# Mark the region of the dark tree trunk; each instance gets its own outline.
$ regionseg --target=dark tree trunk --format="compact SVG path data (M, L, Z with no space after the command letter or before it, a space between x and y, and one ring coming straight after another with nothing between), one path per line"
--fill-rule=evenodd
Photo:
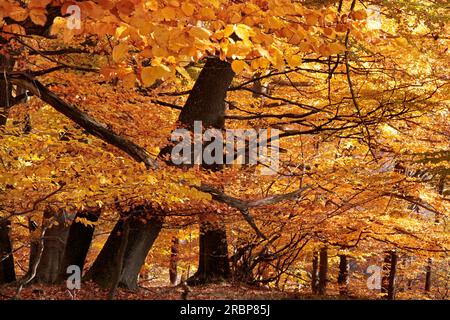
M14 261L12 251L12 247L11 242L9 237L10 223L8 220L0 221L0 284L15 282L16 278L14 266Z
M129 220L125 218L122 221L123 231L121 236L121 240L118 252L117 253L116 260L115 262L117 267L115 269L112 275L112 286L108 295L108 300L113 300L120 282L121 275L121 271L123 270L125 259L126 250L128 242L130 229Z
M4 76L4 72L10 72L13 70L15 62L12 58L0 54L0 74L1 72L0 81L0 129L6 124L8 116L9 110L13 104L12 86L9 82L5 80Z
M340 255L339 272L338 279L338 283L340 295L347 295L348 293L349 268L348 259L346 255Z
M318 293L320 295L325 295L326 293L326 289L328 278L327 280L328 268L328 252L326 247L324 247L320 249L320 253L319 272Z
M230 270L228 256L227 238L225 229L223 225L219 223L202 222L200 228L200 237L199 241L200 248L198 269L195 275L187 280L189 285L195 285L207 283L211 283L224 281L230 277Z
M209 128L224 129L225 117L225 100L228 89L234 76L230 63L221 60L217 58L209 58L202 70L193 88L185 105L180 114L179 120L182 126L192 129L195 121L201 121L204 128ZM228 255L226 230L222 223L210 223L207 218L202 220L200 228L200 240L199 265L196 274L187 281L191 284L198 284L221 280L229 278L230 274ZM212 170L220 170L222 166L217 164L211 166L203 163L202 167Z
M10 239L10 221L2 219L4 218L0 216L0 284L12 282L16 280L14 265L14 258L12 252L12 243ZM0 76L0 131L5 126L9 109L11 105L12 93L12 87L8 82L4 80L3 76ZM4 71L11 71L14 65L14 61L4 55L0 55L0 71L2 75Z
M397 253L394 251L390 251L386 253L383 268L383 273L381 293L382 293L385 299L390 300L395 300L395 295L396 291L395 284L396 277L397 261Z
M138 286L137 282L139 273L144 263L148 253L162 228L163 222L159 217L146 217L147 210L141 207L137 207L128 214L129 218L129 231L127 244L120 278L119 285L128 289L135 290ZM104 287L112 287L114 281L113 276L116 272L117 266L115 258L122 242L122 237L124 230L124 222L121 218L116 224L105 244L85 278L91 280ZM141 220L145 218L146 224Z
M100 211L93 211L88 212L81 212L76 214L75 218L70 227L65 249L59 272L59 282L64 281L67 277L67 268L72 265L78 266L83 273L83 271L85 262L95 229L95 225L87 225L77 221L77 218L84 219L92 223L97 222L100 215Z
M318 253L319 252L315 251L313 253L312 263L311 282L311 289L313 294L317 294L318 290L318 276L319 258Z
M178 266L178 262L179 256L178 258L179 250L179 239L175 236L172 241L171 250L170 262L169 271L170 282L173 286L177 284L178 274L177 270Z
M428 292L431 290L431 286L432 268L432 260L430 257L428 260L428 263L426 267L425 287L425 291Z
M33 281L38 283L53 284L58 282L58 279L69 229L67 223L66 215L62 213L56 214L48 212L44 212L44 220L52 219L52 221L56 221L58 224L48 228L45 233L44 242L43 241L44 246L40 261L37 267L36 275ZM35 261L36 257L30 257L31 262ZM43 225L47 225L48 221L44 221Z

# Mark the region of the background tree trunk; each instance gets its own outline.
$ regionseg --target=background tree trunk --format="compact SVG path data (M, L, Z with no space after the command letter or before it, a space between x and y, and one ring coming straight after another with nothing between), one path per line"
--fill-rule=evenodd
M346 255L340 255L339 273L338 278L338 283L340 295L347 295L348 293L349 267L348 260Z
M318 288L318 274L319 258L318 253L319 252L315 251L313 253L312 263L311 282L311 288L312 292L314 295L317 294Z
M163 222L161 218L155 216L147 218L146 214L149 210L141 206L134 209L125 216L129 216L129 231L127 244L119 284L121 286L134 291L138 286L137 282L139 273L144 263L148 253L162 228ZM112 287L114 281L113 276L115 274L117 266L115 258L122 242L122 237L124 229L124 221L120 219L115 226L98 256L86 275L86 280L91 280L104 287ZM145 219L146 223L141 220Z
M428 292L431 290L431 285L432 267L432 260L430 257L428 260L428 263L426 267L425 287L425 291Z
M383 273L381 293L382 293L385 299L390 300L395 300L395 282L396 278L397 260L397 253L393 250L388 252L387 251L385 258L383 268Z
M177 284L178 276L177 268L178 266L178 262L179 256L178 258L179 250L179 240L176 236L172 239L171 252L170 261L169 272L170 282L173 286Z
M77 218L87 219L88 221L93 223L97 222L100 215L100 211L80 212L76 214L75 218L70 227L65 249L59 272L59 283L65 280L67 276L67 268L71 265L75 265L79 267L82 273L84 267L85 261L90 247L95 229L95 225L86 225L80 222L77 222Z
M325 295L326 293L326 289L328 278L327 280L328 268L328 254L327 247L322 247L320 250L319 274L318 289L318 294L321 295Z

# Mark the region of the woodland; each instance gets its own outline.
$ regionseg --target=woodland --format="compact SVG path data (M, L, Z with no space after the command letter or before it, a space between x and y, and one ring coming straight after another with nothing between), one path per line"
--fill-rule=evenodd
M446 0L107 0L79 1L50 0L0 0L0 299L325 299L450 300L450 225L450 74L450 3ZM223 164L203 161L179 165L170 160L175 143L171 134L181 128L191 132L198 121L204 130L267 130L278 134L268 142L267 156L278 163L275 170L260 158L255 164L244 156L250 149L248 139L242 147L243 161Z

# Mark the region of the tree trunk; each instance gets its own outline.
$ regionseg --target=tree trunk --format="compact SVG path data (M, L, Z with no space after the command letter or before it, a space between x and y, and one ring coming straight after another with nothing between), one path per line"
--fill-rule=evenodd
M65 213L58 213L56 214L48 211L44 213L44 220L54 219L57 224L49 227L45 233L44 242L43 241L44 246L40 261L36 271L36 277L32 280L38 283L53 284L58 282L59 274L66 244L69 229L67 225L67 218ZM35 256L29 260L31 261L35 261ZM43 225L47 225L48 222L43 221Z
M425 287L425 291L428 292L431 290L431 285L432 267L432 260L430 257L428 260L428 263L426 267Z
M327 247L322 247L320 250L319 274L318 289L318 294L321 295L325 295L326 293L326 289L328 278L327 280L328 266L328 256Z
M9 234L10 234L11 222L0 217L0 284L12 282L16 280L14 265L14 258L12 252L12 245ZM3 77L3 72L12 70L14 65L14 61L4 55L0 55L0 130L5 126L9 109L11 105L12 93L12 87Z
M72 265L78 266L83 273L83 271L85 262L95 229L95 225L87 225L77 221L77 218L85 219L89 222L93 223L97 222L100 215L100 211L91 211L89 212L81 212L76 214L75 218L70 227L65 249L59 272L59 282L64 281L67 277L67 268Z
M9 237L10 223L8 220L0 221L0 284L15 282L16 278L14 266L14 261L12 251L12 247L11 242Z
M121 242L117 254L116 261L116 267L112 275L112 286L110 289L108 296L108 300L113 300L115 296L117 288L118 288L121 276L121 272L123 269L125 257L126 249L128 243L130 226L129 221L126 217L125 219L121 219L123 222L122 227L123 225L123 231L121 237Z
M177 269L178 265L179 243L179 239L175 236L172 241L171 252L170 261L169 272L170 282L173 286L177 284L178 274Z
M221 223L201 222L200 231L200 237L199 241L200 248L198 269L194 276L188 279L188 284L191 285L220 282L230 278L230 270L228 256L227 235L224 227Z
M338 279L338 283L340 295L347 295L348 293L349 268L347 256L345 255L340 255L339 272Z
M139 273L144 263L148 253L162 228L163 222L161 218L153 216L149 218L144 214L148 211L142 207L137 207L129 213L129 234L119 284L121 286L134 291L138 286L137 282ZM91 280L104 287L112 287L114 281L113 276L116 270L117 266L115 258L122 242L122 236L124 229L124 222L121 218L116 224L105 244L85 278ZM141 220L145 218L146 224Z
M225 119L225 99L230 85L234 76L230 63L221 60L217 58L209 58L205 64L180 114L179 120L183 126L190 128L192 130L195 121L201 121L204 128L215 128L220 130L224 129ZM200 240L199 265L196 274L187 281L191 284L198 284L221 280L230 278L230 270L228 256L226 230L222 222L215 223L211 223L203 216L200 228ZM223 167L217 164L209 165L202 163L203 168L215 171L219 170Z
M315 251L313 253L312 263L311 282L311 288L312 292L314 295L317 294L318 288L318 274L319 258L318 253L319 252Z
M395 300L395 282L396 278L397 260L397 254L394 250L386 253L383 268L383 273L381 293L382 293L385 299L390 300Z

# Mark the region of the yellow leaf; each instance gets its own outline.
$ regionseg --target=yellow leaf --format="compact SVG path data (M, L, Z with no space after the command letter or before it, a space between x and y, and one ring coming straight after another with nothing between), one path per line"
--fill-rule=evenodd
M289 65L290 66L294 68L295 68L301 65L302 63L302 58L298 55L289 55L291 56L287 56L287 61Z
M151 86L156 80L169 76L171 71L169 67L162 65L158 65L160 66L155 66L147 67L143 68L141 72L141 78L144 85L145 86Z
M231 66L233 71L237 74L241 73L244 69L248 67L248 66L244 61L240 60L234 60Z
M203 17L207 19L212 20L216 18L215 12L210 8L202 8L199 10L199 14Z
M210 31L204 28L200 27L193 27L189 30L189 34L193 37L202 40L208 40L211 34Z
M114 62L118 63L125 59L126 56L128 52L128 46L126 43L122 43L114 47L112 55L113 57Z
M181 7L182 12L187 16L192 16L194 14L195 10L195 6L192 4L188 2L184 2Z

